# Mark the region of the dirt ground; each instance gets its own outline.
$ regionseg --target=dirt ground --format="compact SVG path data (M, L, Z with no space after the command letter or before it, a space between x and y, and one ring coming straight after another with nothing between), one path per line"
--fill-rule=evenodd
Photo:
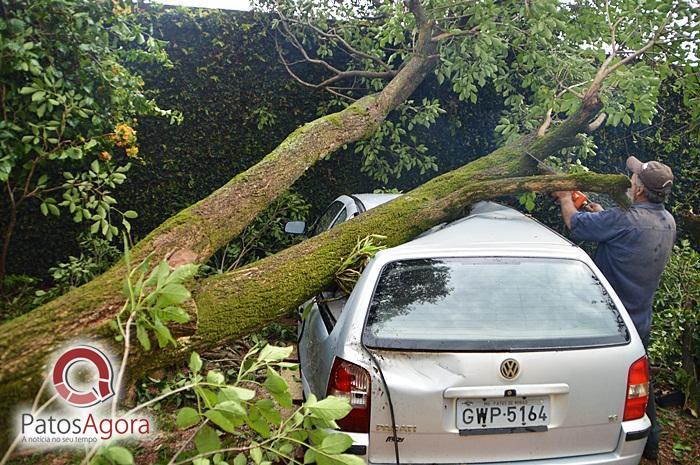
M694 418L686 412L682 412L679 408L658 408L657 412L662 429L660 441L659 456L656 465L700 465L700 419ZM642 459L641 465L655 465L652 461Z

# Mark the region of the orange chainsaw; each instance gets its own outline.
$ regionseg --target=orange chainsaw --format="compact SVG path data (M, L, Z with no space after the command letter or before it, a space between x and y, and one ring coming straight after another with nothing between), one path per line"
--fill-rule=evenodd
M574 205L577 210L586 209L590 202L587 197L583 192L579 191L572 191L571 196ZM525 153L541 167L546 171L552 174L561 174L540 160L535 157L531 154L525 150Z

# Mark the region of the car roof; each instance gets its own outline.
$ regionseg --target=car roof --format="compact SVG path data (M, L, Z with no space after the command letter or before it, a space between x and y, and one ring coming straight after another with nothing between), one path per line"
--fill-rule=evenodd
M366 193L364 194L354 194L350 196L353 198L361 202L365 209L365 210L369 210L403 195L399 193Z
M570 248L574 245L562 236L534 219L512 208L497 203L481 201L475 204L468 216L450 223L436 226L415 239L391 250L404 252L415 249L438 250L500 248L539 249L564 246Z

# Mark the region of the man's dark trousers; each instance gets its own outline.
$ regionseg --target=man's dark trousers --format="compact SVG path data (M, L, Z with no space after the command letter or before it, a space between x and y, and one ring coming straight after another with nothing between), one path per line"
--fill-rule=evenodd
M651 429L646 443L645 450L657 451L659 443L661 429L658 423L656 413L655 403L654 386L652 380L651 373L649 373L649 393L646 413L651 422ZM646 334L642 339L643 345L648 354L648 349L650 341L650 335Z

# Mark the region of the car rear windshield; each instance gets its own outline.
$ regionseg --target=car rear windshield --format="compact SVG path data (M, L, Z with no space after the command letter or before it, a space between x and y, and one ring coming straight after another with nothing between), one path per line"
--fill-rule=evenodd
M528 258L447 258L443 259L419 259L391 262L383 268L372 299L362 339L368 347L410 350L465 351L499 351L577 348L623 344L629 341L629 333L610 296L588 266L577 260Z

